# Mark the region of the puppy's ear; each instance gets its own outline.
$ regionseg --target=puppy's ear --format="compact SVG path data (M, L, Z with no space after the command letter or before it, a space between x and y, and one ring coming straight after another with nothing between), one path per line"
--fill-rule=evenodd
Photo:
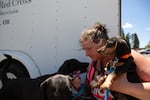
M129 44L128 43L125 39L119 39L117 45L116 52L116 56L120 57L125 54L131 53L131 49Z
M127 43L127 44L130 49L131 49L131 47L129 41L126 39L123 40Z

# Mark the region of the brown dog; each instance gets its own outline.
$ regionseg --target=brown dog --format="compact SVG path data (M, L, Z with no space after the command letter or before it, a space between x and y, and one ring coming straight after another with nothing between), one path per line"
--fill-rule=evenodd
M96 86L100 86L101 88L106 89L106 88L109 89L112 84L112 83L117 77L118 76L122 74L123 73L127 72L127 77L128 81L135 83L140 82L140 80L136 72L136 65L133 60L133 58L131 54L131 49L128 42L125 40L121 38L113 37L114 38L110 38L106 43L106 45L98 49L98 53L102 54L104 56L110 56L114 58L109 62L108 63L105 68L104 76L100 78L100 80L96 83L94 87Z

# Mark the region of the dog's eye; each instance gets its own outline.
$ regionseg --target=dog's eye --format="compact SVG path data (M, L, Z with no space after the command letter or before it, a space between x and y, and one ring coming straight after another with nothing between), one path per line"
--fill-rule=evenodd
M109 41L107 41L106 46L107 48L111 48L111 47L115 46L115 42Z

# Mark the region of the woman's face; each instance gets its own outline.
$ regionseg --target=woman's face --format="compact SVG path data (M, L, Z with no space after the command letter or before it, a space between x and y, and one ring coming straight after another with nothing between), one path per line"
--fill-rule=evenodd
M92 61L97 61L97 60L102 58L102 55L97 52L97 49L101 46L103 45L99 44L95 44L94 42L88 41L82 41L81 44L83 48L85 51L86 56L90 57Z

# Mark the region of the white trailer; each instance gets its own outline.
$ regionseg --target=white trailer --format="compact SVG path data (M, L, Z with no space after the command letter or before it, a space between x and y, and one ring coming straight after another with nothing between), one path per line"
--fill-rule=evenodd
M109 32L110 37L113 36L119 35L120 31L121 24L120 14L120 10L121 0L0 0L0 68L4 67L4 66L8 59L4 55L11 57L13 59L7 68L6 72L9 77L27 77L34 78L43 75L55 72L64 61L68 59L74 58L84 62L89 61L85 56L84 51L80 49L79 37L81 32L86 29L98 22L105 24Z

